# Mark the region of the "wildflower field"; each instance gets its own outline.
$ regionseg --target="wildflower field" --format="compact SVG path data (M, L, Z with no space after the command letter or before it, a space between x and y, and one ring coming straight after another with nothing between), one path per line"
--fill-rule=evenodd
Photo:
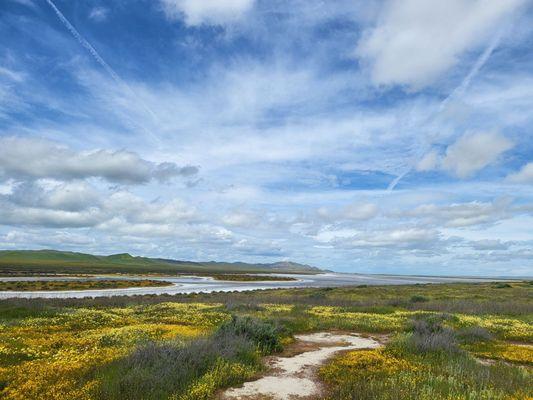
M531 399L533 395L533 285L528 282L517 282L503 287L493 284L453 284L339 288L335 289L291 289L230 293L120 297L90 299L0 300L0 399L215 399L218 389L239 384L261 374L264 369L261 359L263 355L279 352L295 333L325 330L338 330L388 336L387 345L378 349L347 352L334 358L320 369L319 376L327 388L326 399Z

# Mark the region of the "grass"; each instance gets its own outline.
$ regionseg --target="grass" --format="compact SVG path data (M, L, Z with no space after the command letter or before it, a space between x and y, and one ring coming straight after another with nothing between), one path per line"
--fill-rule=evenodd
M254 376L261 368L260 355L282 350L274 327L268 323L249 318L234 318L221 325L212 336L191 341L185 344L175 340L161 343L149 342L136 349L124 359L117 360L101 372L101 383L95 396L104 399L140 399L153 400L173 398L197 400L210 398L218 388L237 384Z
M336 358L320 370L320 375L330 387L328 399L342 400L399 399L441 400L448 399L484 399L488 400L507 399L528 399L533 393L533 374L530 370L501 363L486 365L475 359L473 355L460 347L460 340L455 331L443 325L444 321L440 321L432 317L412 321L411 332L399 334L383 349L351 352ZM477 338L482 341L489 340L486 336L480 336L476 335L467 335L469 343Z
M7 399L114 399L127 392L126 398L153 399L209 399L218 388L237 384L261 371L260 356L281 350L282 344L294 333L332 329L341 329L365 333L388 333L393 340L383 349L347 353L326 366L321 375L328 385L330 399L524 399L532 396L531 347L533 340L533 286L526 282L515 282L508 288L499 288L492 284L462 284L359 287L327 289L282 289L247 292L75 299L13 299L0 301L0 397ZM493 365L483 365L477 359L492 359ZM425 301L411 301L414 295L425 297Z
M146 279L140 280L97 279L99 280L76 280L54 281L0 281L0 291L49 291L72 290L107 289L138 288L146 287L169 286L173 283L159 280L150 280Z
M141 257L137 257L126 253L104 256L81 253L50 250L23 251L17 250L15 251L0 251L0 275L61 274L91 274L114 273L164 273L168 274L185 273L224 273L228 272L235 273L291 273L316 273L321 271L309 266L291 262L283 262L268 264L254 264L238 262L197 262Z
M321 376L330 387L328 399L336 400L405 399L436 400L447 399L484 399L488 400L507 399L527 399L533 394L532 381L533 375L528 370L499 363L492 365L483 365L467 354L461 353L445 356L438 352L426 352L420 355L405 342L400 339L382 350L375 350L352 352L335 359L321 370Z
M471 343L464 346L470 353L481 359L500 360L509 363L513 363L521 365L533 366L533 346L502 341L485 341L477 343Z

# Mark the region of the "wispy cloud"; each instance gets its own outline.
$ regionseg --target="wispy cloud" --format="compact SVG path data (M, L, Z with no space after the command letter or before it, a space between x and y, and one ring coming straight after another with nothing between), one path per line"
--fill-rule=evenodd
M521 0L505 1L496 0L488 4L482 1L456 0L446 2L421 0L393 1L386 3L376 25L364 34L357 47L357 55L369 62L372 78L375 83L387 85L394 84L406 85L415 89L428 85L458 63L462 54L471 48L479 45L503 19L517 10L525 2ZM499 39L499 34L492 41L484 55L480 59L479 66L489 56ZM450 26L454 27L451 31Z
M99 12L98 3L47 2L35 9L8 2L1 17L0 34L11 38L0 46L0 241L4 247L56 247L97 252L126 251L163 257L265 261L286 258L335 269L382 272L467 273L482 272L517 273L530 263L527 250L531 240L531 144L533 64L528 46L533 36L531 10L520 1L483 3L455 0L451 2L283 1L174 1L109 3Z
M221 25L239 20L247 12L253 7L255 0L229 0L225 1L211 0L160 0L164 12L167 17L171 19L184 19L187 24L192 26L196 25L207 24Z
M109 15L109 9L108 9L104 7L94 7L90 12L88 16L88 18L96 22L101 22L106 21Z

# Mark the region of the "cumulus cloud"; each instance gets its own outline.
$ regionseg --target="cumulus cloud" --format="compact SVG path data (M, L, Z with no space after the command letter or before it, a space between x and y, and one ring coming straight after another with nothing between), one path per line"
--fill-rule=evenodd
M22 207L0 200L0 224L5 225L12 225L54 227L68 228L91 227L103 222L105 215L101 209L95 208L79 211L58 210L30 207Z
M14 186L10 194L6 196L0 196L6 198L12 203L21 206L71 211L80 211L98 205L100 201L97 191L90 185L82 181L60 183L56 184L49 188L44 188L40 185L34 182L25 182Z
M167 201L157 199L150 202L126 190L113 191L108 194L109 189L105 190L100 190L86 182L78 180L74 181L60 182L48 180L34 180L30 181L14 183L6 193L0 195L0 225L40 226L47 228L70 228L93 227L100 228L107 224L113 225L117 220L122 224L136 226L136 230L141 226L158 231L158 225L171 231L179 225L196 224L201 222L195 207L178 198L174 198Z
M350 239L351 244L355 246L377 246L381 247L386 246L398 246L419 247L423 244L434 243L437 241L439 235L437 231L423 228L408 228L406 229L395 229L390 231L380 232L367 232L363 235L360 235Z
M471 241L469 244L473 249L482 251L493 250L506 250L510 247L511 243L502 241L498 239L482 239L484 240Z
M442 161L442 165L443 169L453 172L460 178L466 178L497 160L500 155L515 146L511 141L504 136L496 132L479 132L472 134L468 133L459 138L455 143L448 147L446 154Z
M123 150L118 151L100 150L85 152L78 152L54 142L44 140L14 137L0 138L0 177L18 179L28 179L49 178L65 180L81 179L93 177L101 178L113 183L136 184L146 183L152 180L165 181L177 176L190 177L198 172L198 167L192 166L180 167L173 163L155 163L143 159L136 153Z
M316 241L324 243L331 243L334 247L347 248L398 248L421 249L429 249L436 245L439 241L440 233L436 230L417 227L409 227L399 228L384 229L368 231L356 231L344 230L322 231L316 237Z
M120 191L112 194L109 198L105 200L104 207L112 216L120 216L126 221L135 224L145 223L158 224L166 224L180 222L187 222L196 218L196 211L194 207L190 206L180 199L174 199L168 202L155 202L147 203L141 198L131 193L124 191Z
M114 192L106 197L103 193L98 192L95 188L83 181L65 182L33 182L15 184L10 193L0 195L0 225L25 226L37 226L59 228L102 227L120 225L129 225L134 226L138 229L152 229L156 232L166 228L170 233L189 223L201 223L195 207L189 205L181 199L175 198L168 201L159 201L147 202L142 198L124 190Z
M424 218L430 223L441 223L445 226L450 227L467 227L482 224L491 223L509 216L509 207L512 201L507 198L503 198L490 202L480 202L476 201L465 203L458 203L447 205L426 204L417 207L413 210L403 213L403 215L408 216Z
M334 209L323 207L319 208L317 211L318 216L323 220L331 222L338 221L336 222L349 221L361 221L370 219L376 216L379 210L376 204L370 203L355 203Z
M533 184L533 162L530 162L523 166L520 171L517 172L509 175L506 180L513 183L520 183Z
M165 15L170 19L184 19L187 25L192 26L204 24L222 25L236 21L244 16L253 7L255 0L227 0L223 1L217 0L160 0Z
M259 225L261 223L260 216L255 213L247 211L240 211L236 210L224 215L222 218L222 222L226 225L236 227L246 227L248 228Z
M38 248L42 246L49 248L50 247L74 247L75 249L79 246L89 246L96 243L95 239L90 237L85 234L75 233L64 230L58 230L50 231L45 235L37 229L27 229L21 230L10 230L4 235L0 235L0 240L9 247L17 248L21 245L27 247L29 243Z
M466 51L479 45L489 34L495 30L505 17L514 12L524 1L520 0L495 0L491 1L475 0L389 0L384 7L376 25L364 34L358 44L356 54L369 64L372 79L375 84L384 85L398 84L418 88L429 84L456 64Z
M232 245L232 249L234 249L240 253L251 256L257 256L276 257L287 256L281 245L275 241L271 240L259 240L241 239L236 242Z
M467 178L498 160L501 155L514 147L514 143L503 135L497 132L467 132L447 148L444 155L440 155L434 150L426 154L419 162L416 166L417 171L427 171L439 169L447 171L452 173L460 178Z
M46 188L34 182L25 182L14 186L9 194L0 195L0 225L11 225L71 228L88 227L94 226L104 221L108 216L106 211L101 208L98 194L91 186L83 182L76 182L58 183Z

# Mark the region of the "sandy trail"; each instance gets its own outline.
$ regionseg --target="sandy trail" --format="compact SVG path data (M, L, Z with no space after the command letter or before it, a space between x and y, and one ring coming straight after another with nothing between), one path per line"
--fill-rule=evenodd
M337 352L348 350L380 347L379 343L373 339L360 337L356 335L323 332L294 336L303 347L313 347L317 348L289 357L272 357L269 362L270 370L267 375L255 381L245 383L242 387L228 389L219 397L225 400L236 399L240 400L257 399L288 400L296 400L309 399L321 393L321 387L316 378L316 369Z

